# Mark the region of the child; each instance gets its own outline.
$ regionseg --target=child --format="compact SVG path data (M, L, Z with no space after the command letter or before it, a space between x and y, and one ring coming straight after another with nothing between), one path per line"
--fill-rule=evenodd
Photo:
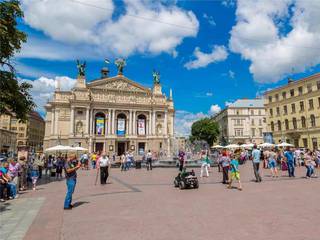
M236 159L234 154L233 154L230 156L232 160L231 159L230 165L231 179L230 177L228 188L231 189L232 187L232 182L234 179L238 180L239 186L238 188L241 192L242 188L240 178L239 167L239 163L237 159Z

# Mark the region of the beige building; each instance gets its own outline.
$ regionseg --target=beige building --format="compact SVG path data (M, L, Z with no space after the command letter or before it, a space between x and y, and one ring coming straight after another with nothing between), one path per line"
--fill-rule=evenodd
M16 135L18 135L14 132L13 131L0 128L0 153L6 153L15 152L16 150L16 146L17 140Z
M275 142L285 141L289 143L293 144L297 147L314 148L319 148L320 140L320 73L295 81L289 79L288 84L284 86L265 92L265 105L267 113L267 128L269 132L272 132Z
M104 151L110 154L114 153L118 155L130 150L136 154L141 154L149 150L156 152L162 152L167 155L171 153L171 147L174 130L174 108L171 91L169 99L163 94L160 82L155 82L152 89L143 86L129 79L120 73L116 76L112 77L108 77L105 68L101 78L87 83L83 75L78 75L76 86L70 91L63 91L56 89L52 100L45 106L46 110L46 124L44 146L47 148L59 144L73 146L81 146L89 149L90 152L95 151Z
M256 143L258 144L263 142L263 133L266 132L266 116L263 99L239 99L214 116L213 115L213 119L219 124L220 130L219 142L223 144L229 144L233 143L237 144L244 143Z
M28 114L27 122L22 122L17 119L13 114L4 114L0 116L0 128L8 131L12 131L16 137L16 142L15 146L20 147L27 147L31 150L38 151L42 151L43 142L44 136L45 123L42 117L37 112L33 111Z

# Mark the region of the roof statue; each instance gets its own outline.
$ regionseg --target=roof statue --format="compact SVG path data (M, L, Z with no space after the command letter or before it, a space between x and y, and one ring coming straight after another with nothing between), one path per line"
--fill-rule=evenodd
M153 77L153 80L154 84L160 84L160 72L159 71L153 70L153 75L152 73Z
M123 70L126 65L126 60L122 58L119 58L115 60L115 64L117 67L118 71L118 75L123 75Z
M85 61L81 64L79 60L77 60L77 64L78 74L80 76L85 76L85 71L86 63Z

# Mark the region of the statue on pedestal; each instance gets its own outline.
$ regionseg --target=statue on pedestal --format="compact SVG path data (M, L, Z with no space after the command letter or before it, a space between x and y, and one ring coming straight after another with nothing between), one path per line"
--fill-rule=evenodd
M122 58L118 58L117 60L116 58L115 64L117 67L118 71L118 75L123 75L123 70L126 65L126 60Z
M152 73L153 77L153 80L154 84L160 84L160 72L159 71L153 70L153 75Z
M85 71L86 63L85 61L81 64L79 60L77 60L77 66L78 72L78 76L85 76Z

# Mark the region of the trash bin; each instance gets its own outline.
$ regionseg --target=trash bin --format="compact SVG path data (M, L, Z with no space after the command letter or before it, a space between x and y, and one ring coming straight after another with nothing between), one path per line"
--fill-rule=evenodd
M136 161L136 169L141 169L141 161Z

